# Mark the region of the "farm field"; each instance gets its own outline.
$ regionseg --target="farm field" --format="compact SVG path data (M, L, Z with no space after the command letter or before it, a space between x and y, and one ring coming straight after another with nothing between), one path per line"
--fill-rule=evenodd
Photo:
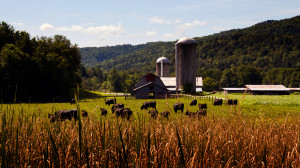
M198 106L188 106L192 99L184 98L176 99L156 100L158 112L171 111L168 119L160 117L153 119L148 115L148 110L140 110L142 103L154 100L127 100L123 97L117 97L117 103L122 103L133 111L133 115L130 120L118 118L112 113L109 106L105 104L103 98L82 100L75 106L68 103L15 104L0 104L1 118L1 166L10 167L65 167L202 167L300 167L300 95L278 96L256 96L246 95L242 101L242 95L229 94L228 98L237 98L240 103L236 106L223 105L219 106L212 106L212 100L204 99L197 99L199 103L208 103L207 117L191 118L180 112L174 113L173 104L179 101L185 104L184 112L188 110L194 112L198 110ZM84 109L89 112L89 116L82 118L81 122L69 121L50 123L47 116L61 109L73 109L76 108ZM109 111L107 117L101 116L100 108L105 108ZM216 97L226 97L221 94L215 94Z

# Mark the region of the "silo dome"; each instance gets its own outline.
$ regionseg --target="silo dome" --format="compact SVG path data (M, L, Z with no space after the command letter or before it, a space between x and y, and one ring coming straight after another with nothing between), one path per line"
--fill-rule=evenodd
M165 57L161 57L157 59L156 64L156 75L160 77L169 77L170 72L169 68L170 70L169 66L170 68L169 64L169 60Z
M169 63L169 60L165 57L161 57L157 59L156 63L161 63L162 60L163 62L164 63Z
M184 37L180 39L176 44L180 44L178 43L185 44L193 44L197 43L196 40L192 39L194 38L186 37Z

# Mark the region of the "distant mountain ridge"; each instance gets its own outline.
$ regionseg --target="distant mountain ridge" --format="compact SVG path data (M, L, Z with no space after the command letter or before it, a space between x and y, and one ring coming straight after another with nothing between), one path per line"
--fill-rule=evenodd
M290 68L300 68L300 15L292 18L277 21L271 20L259 23L247 28L230 30L203 37L193 37L198 43L198 61L199 69L212 69L216 68L222 70L228 69L233 66L246 65L254 66L260 68L265 71L271 68L277 68L281 67ZM165 56L170 60L171 67L170 71L174 73L175 41L172 42L153 42L137 45L122 45L107 47L88 47L79 49L82 57L81 62L86 67L99 66L106 70L113 68L120 70L136 69L140 71L151 72L155 72L155 62L158 57Z

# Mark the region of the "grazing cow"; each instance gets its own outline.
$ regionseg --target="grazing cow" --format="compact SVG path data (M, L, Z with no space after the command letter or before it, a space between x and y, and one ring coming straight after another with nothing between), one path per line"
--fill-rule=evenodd
M198 116L207 116L207 114L206 110L199 110L198 112Z
M141 105L141 110L145 109L149 109L147 108L151 107L156 109L156 102L154 101L150 101L152 102L144 102L142 106Z
M117 117L121 116L121 115L123 112L124 108L117 108L116 110L115 108L115 113Z
M195 106L197 104L197 100L195 99L191 101L190 106Z
M222 105L223 104L223 100L221 99L215 99L213 105Z
M75 98L72 98L70 102L71 105L76 103Z
M124 108L124 104L114 104L111 109L112 113L113 113L117 110L115 109Z
M106 109L102 108L100 108L101 112L102 117L103 116L106 116L108 112L107 111Z
M48 114L48 118L50 118L50 122L55 122L56 120L56 115L52 114Z
M88 112L84 110L81 110L82 117L87 117L88 116Z
M75 119L75 122L78 118L77 113L77 109L72 109L70 110L60 110L54 113L56 114L52 115L54 114L48 114L48 118L50 118L50 122L61 121L63 121L67 119L70 120ZM82 115L83 117L87 117L88 115L87 111L83 110L81 110Z
M184 109L184 104L182 103L175 103L173 106L175 112L177 113L177 110L181 110L182 113Z
M205 109L206 110L207 108L207 104L206 103L202 104L199 103L198 105L200 111L201 110Z
M127 118L125 119L129 120L131 115L132 115L132 110L131 112L130 108L124 108L126 109L122 108L120 108L116 110L116 115L117 117L121 116L123 118Z
M237 105L237 99L233 100L234 99L228 99L227 102L228 105Z
M110 106L112 104L116 104L116 98L112 99L107 99L105 102L105 104Z
M125 108L121 114L122 119L123 118L127 118L125 119L129 120L132 114L132 110L131 112L130 108Z
M161 115L162 117L169 118L167 117L171 114L170 113L169 111L164 111L166 112L162 112Z
M151 110L150 109L149 114L150 114L152 118L157 118L158 115L158 111L155 109Z
M198 116L198 112L192 112L186 111L185 115L188 115L190 117L194 117Z

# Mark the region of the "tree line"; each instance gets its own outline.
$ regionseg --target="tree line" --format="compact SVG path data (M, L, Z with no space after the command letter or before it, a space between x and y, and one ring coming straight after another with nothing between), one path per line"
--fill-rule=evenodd
M77 46L72 44L65 36L60 35L56 35L53 37L37 37L31 38L29 33L22 31L15 31L13 27L5 22L0 22L0 80L1 98L4 101L14 101L14 99L22 101L47 101L52 100L53 97L60 96L65 97L71 95L70 88L76 87L76 85L81 83L80 71L80 61L81 57Z

